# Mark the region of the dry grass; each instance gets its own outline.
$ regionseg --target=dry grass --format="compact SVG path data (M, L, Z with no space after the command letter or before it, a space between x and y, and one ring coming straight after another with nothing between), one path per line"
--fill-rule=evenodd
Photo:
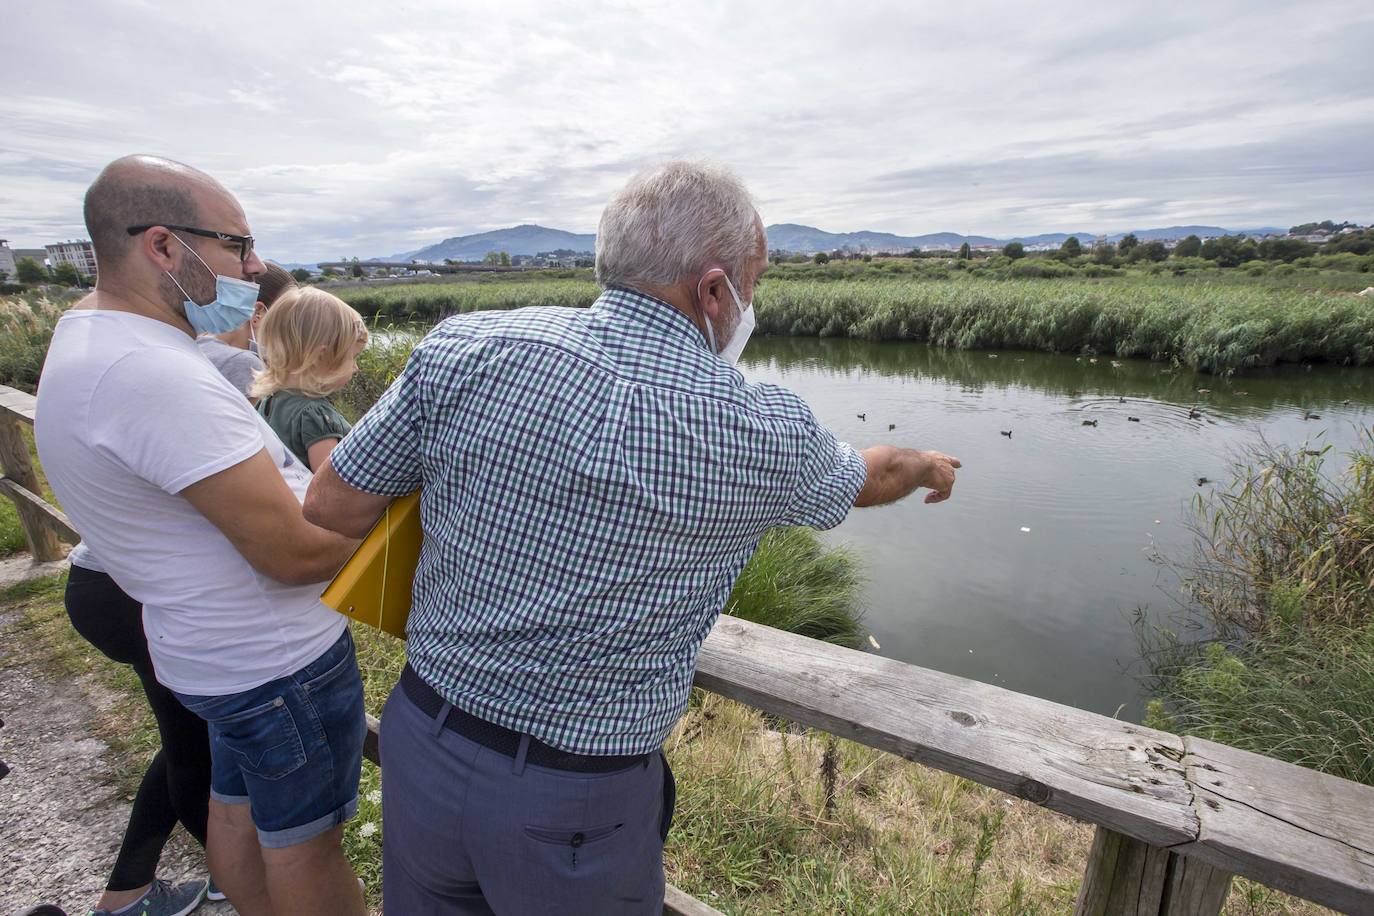
M783 731L753 708L700 692L666 746L678 781L678 810L666 854L669 881L729 914L1002 914L1018 916L1070 913L1093 828L993 790L847 741L837 741L833 809L827 812L822 763L829 738L821 733ZM79 671L124 695L101 719L102 735L125 760L130 779L139 776L156 739L150 715L128 670L99 656L72 631L61 608L62 578L24 585L0 594L0 611L19 611L20 619L8 632L26 642L25 664L45 665L58 677ZM377 768L365 765L360 813L349 825L346 848L375 906L380 892L381 830L364 835L365 823L381 824ZM370 710L376 713L404 661L399 640L355 626ZM1238 882L1225 911L1228 916L1307 916L1329 912L1248 882Z

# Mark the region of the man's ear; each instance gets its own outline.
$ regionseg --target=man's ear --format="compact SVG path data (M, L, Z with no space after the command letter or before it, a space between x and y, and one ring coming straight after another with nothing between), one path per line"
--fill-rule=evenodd
M161 227L155 227L140 234L137 238L137 244L140 252L152 262L161 271L170 271L175 265L174 250L182 245L171 231Z
M702 309L710 319L716 320L720 318L724 304L729 297L724 270L716 268L709 273L702 277L698 287Z

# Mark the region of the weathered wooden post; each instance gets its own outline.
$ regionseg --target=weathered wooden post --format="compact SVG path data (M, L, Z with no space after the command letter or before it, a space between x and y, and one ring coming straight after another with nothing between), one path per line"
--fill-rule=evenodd
M5 477L32 493L41 494L37 476L30 457L19 420L7 411L0 411L0 463ZM23 499L12 496L34 563L41 563L62 559L63 552L58 538L50 526L43 511Z
M1229 892L1232 876L1203 862L1180 855L1162 847L1153 846L1100 826L1096 830L1074 916L1215 916L1220 913Z

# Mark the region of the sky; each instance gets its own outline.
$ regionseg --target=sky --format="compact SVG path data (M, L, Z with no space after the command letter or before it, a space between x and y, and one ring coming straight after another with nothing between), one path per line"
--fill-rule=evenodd
M81 220L81 195L104 163L127 153L154 153L187 162L215 176L240 198L263 255L282 262L398 254L450 237L525 223L592 233L606 201L635 171L672 158L712 159L734 167L754 193L765 223L798 222L831 231L956 232L1003 237L1054 231L1099 233L1193 223L1248 229L1330 218L1374 223L1374 3L1341 0L1157 3L844 3L472 2L188 2L12 0L0 22L0 236L19 248L86 236Z

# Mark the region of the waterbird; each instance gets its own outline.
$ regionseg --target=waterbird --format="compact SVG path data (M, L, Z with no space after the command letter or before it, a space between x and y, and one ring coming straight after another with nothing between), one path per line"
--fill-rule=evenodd
M1008 438L1012 438L1012 433L1011 429L1006 431L1000 431L1001 435Z
M1211 390L1206 388L1197 388L1197 393L1201 395L1206 395L1211 393Z
M888 431L894 431L896 427L895 424L891 423L888 426Z
M1200 487L1211 482L1207 477L1200 477L1196 479L1196 485Z
M1099 421L1095 419L1091 420L1083 420L1081 426L1088 426L1097 427Z
M856 415L858 419L862 421L866 421L866 413L861 413Z
M1303 410L1303 420L1317 420L1321 419L1321 416L1306 410Z
M1202 413L1196 409L1195 405L1194 407L1189 407L1188 416L1189 419L1201 419Z
M1129 422L1137 422L1137 423L1141 422L1140 417L1128 416L1127 418Z

